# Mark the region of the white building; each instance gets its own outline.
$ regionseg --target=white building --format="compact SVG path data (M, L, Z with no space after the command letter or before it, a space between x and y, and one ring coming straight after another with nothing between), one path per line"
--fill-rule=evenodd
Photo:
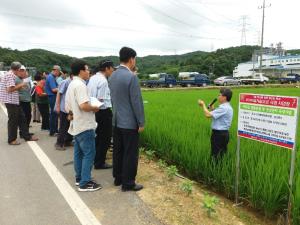
M300 73L300 55L286 55L282 56L274 55L263 55L262 66L262 71L266 76L275 77L279 77L286 76L286 74L291 73ZM251 76L253 72L253 68L255 72L259 71L259 58L261 57L258 57L257 61L252 62L252 61L247 62L238 64L238 65L233 71L233 76L236 77L244 77Z

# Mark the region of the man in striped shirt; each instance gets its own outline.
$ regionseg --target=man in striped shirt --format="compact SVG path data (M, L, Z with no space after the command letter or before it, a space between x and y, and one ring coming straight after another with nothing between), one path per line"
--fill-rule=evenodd
M17 140L18 126L23 137L27 141L34 141L39 140L31 135L30 136L24 113L20 105L19 99L19 95L18 91L23 88L28 84L22 82L16 85L16 75L21 71L19 71L21 67L21 63L17 62L13 62L11 65L11 70L7 72L1 80L0 85L0 102L4 103L7 109L8 117L8 143L11 145L17 145L21 144Z
M94 162L94 169L108 169L113 167L105 162L106 158L107 151L109 147L111 141L112 131L112 113L111 109L112 105L111 102L110 91L107 79L110 77L114 70L113 62L110 60L102 60L99 64L98 69L100 71L90 78L88 85L89 96L97 98L97 99L104 104L101 106L99 111L95 113L95 116L97 124L95 143L96 145L96 154Z

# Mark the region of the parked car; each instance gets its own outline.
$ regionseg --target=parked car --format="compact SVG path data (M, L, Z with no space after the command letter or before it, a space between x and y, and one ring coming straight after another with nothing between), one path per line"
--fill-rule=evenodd
M194 75L189 77L188 79L184 79L177 81L177 84L183 87L200 86L206 86L211 83L210 82L209 78L204 74L194 74Z
M300 82L300 75L295 73L290 73L285 77L279 78L279 82L282 84L287 83L295 83Z
M167 74L162 74L158 80L149 80L145 81L144 85L148 87L170 87L176 86L177 83L176 80L173 75Z
M240 85L241 83L241 82L238 78L230 76L223 76L221 77L220 77L214 80L214 84L217 85L221 85L225 86L230 85Z

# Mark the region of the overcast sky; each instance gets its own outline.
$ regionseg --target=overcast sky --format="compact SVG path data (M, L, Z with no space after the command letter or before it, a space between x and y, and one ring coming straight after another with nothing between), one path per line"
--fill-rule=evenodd
M221 48L241 45L243 22L242 17L246 15L246 44L255 45L259 43L261 30L262 10L257 8L262 5L262 0L150 0L111 0L107 1L99 0L46 0L42 1L30 0L0 0L0 46L23 50L34 48L41 48L56 52L78 57L104 55L117 55L119 49L123 46L128 46L134 48L140 57L151 54L180 54L197 50L212 51ZM300 0L266 0L266 5L271 7L266 8L264 46L268 46L272 43L283 42L283 47L287 49L300 48L299 10Z

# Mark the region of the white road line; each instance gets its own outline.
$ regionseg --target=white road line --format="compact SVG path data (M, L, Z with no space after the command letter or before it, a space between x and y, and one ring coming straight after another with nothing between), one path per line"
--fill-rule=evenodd
M41 148L36 142L30 142L29 140L28 144L44 168L59 190L79 220L83 225L101 225L101 224L92 212L83 201L75 190L71 186L56 167L51 161ZM0 105L5 114L7 115L7 110L1 103Z

